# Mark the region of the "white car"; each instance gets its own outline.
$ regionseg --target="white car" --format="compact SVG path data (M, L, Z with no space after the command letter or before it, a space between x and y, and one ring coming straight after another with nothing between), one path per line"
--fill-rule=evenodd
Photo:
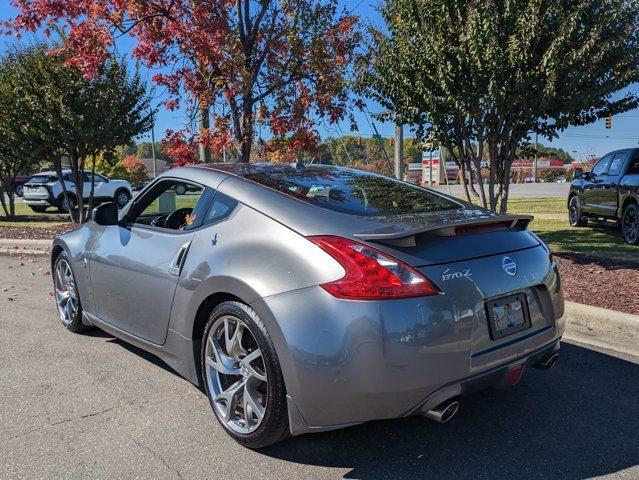
M77 205L77 197L75 191L75 187L70 170L63 170L63 177L69 197L69 204L65 203L62 185L57 176L56 172L51 171L41 172L32 176L24 185L23 202L36 212L43 212L49 207L54 206L63 211L68 211ZM127 204L132 196L132 187L128 181L108 178L95 172L94 181L94 204L109 202L116 202L120 208ZM91 171L84 171L83 200L88 201L91 189Z

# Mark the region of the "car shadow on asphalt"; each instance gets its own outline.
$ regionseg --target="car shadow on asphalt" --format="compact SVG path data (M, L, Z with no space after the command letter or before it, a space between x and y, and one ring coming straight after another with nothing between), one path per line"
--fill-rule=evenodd
M583 479L610 474L639 465L639 364L564 342L561 347L560 360L551 371L545 372L528 368L516 388L508 390L488 390L462 399L460 413L451 422L441 425L419 416L402 419L372 422L345 429L296 437L259 451L261 455L306 465L347 469L344 478L371 479L440 479ZM175 371L156 356L96 329L89 334L106 338L163 369L177 375Z
M311 465L349 469L344 478L364 479L447 478L462 479L473 478L506 479L526 478L577 479L610 474L639 464L639 365L591 350L563 343L560 360L553 370L546 372L528 369L517 387L509 391L489 390L463 399L460 414L449 423L441 425L421 417L370 423L342 430L296 437L259 452L266 455L288 461Z

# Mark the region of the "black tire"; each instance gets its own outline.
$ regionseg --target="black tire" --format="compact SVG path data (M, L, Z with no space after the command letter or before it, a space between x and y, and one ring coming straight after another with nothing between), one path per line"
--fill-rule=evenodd
M239 302L229 301L218 305L212 312L205 328L201 352L201 363L206 393L217 420L220 424L233 439L245 447L253 449L263 448L286 439L289 435L289 429L286 396L286 391L280 366L272 340L265 326L255 311L248 306ZM206 340L213 325L221 316L232 316L242 320L255 339L261 351L265 369L268 380L266 409L261 423L256 430L248 434L241 434L230 429L225 424L219 417L213 401L213 396L210 390L205 366L206 356Z
M639 206L633 203L628 205L624 210L621 223L622 233L626 242L631 245L635 245L639 244Z
M588 225L588 218L582 214L578 199L579 198L575 195L569 200L569 222L572 227L584 227Z
M74 314L70 318L68 323L61 317L61 322L66 329L74 333L80 333L90 328L83 324L82 319L82 306L79 294L76 287L76 296L77 306ZM66 262L66 263L71 271L74 279L76 278L71 266L71 262L66 252L62 251L56 258L53 267L52 277L54 284L54 298L56 302L56 308L58 308L58 301L56 291L56 278L58 267L61 262Z
M69 205L65 207L64 193L58 197L57 202L59 211L64 213L68 213L76 208L77 203L76 199L74 195L68 195L68 201Z
M120 189L115 192L114 199L117 204L119 208L123 208L129 201L131 199L131 195L130 192L125 189Z
M47 209L47 207L45 206L38 206L30 205L31 210L37 213L44 213Z

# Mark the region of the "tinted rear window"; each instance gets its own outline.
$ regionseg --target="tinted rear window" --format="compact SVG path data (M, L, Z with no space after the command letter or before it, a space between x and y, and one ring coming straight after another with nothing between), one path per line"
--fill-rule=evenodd
M385 177L356 170L324 166L309 166L298 168L280 165L258 166L248 165L240 172L234 172L241 176L311 204L341 213L368 216L430 212L463 208L461 205L425 189Z
M25 183L34 184L45 184L56 180L56 177L50 176L33 176Z

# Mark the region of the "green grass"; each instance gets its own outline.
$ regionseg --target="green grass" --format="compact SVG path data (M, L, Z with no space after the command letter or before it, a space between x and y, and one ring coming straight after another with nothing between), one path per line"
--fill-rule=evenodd
M567 214L567 204L565 199L559 198L515 198L508 201L508 211L511 213L534 214Z
M639 247L627 245L624 241L619 230L610 226L603 226L592 224L583 228L574 228L569 225L566 198L510 198L508 204L508 213L527 214L536 216L529 228L540 236L551 248L554 252L582 254L606 258L636 261L639 257Z
M574 228L569 225L568 220L566 200L562 198L542 198L536 199L516 198L509 201L509 213L531 214L537 216L530 225L530 229L536 233L556 252L585 254L614 259L635 260L639 257L639 248L625 243L618 229L591 224L590 226L582 228Z
M544 219L536 219L530 224L530 229L539 235L551 248L555 252L586 254L613 259L619 259L636 261L639 256L639 247L626 244L618 229L614 229L610 227L592 226L581 228L571 228L566 220Z
M50 208L43 214L34 212L30 207L22 203L15 203L15 216L12 218L7 218L0 207L0 226L29 227L45 227L58 224L66 223L69 221L67 215L59 213L56 208Z

